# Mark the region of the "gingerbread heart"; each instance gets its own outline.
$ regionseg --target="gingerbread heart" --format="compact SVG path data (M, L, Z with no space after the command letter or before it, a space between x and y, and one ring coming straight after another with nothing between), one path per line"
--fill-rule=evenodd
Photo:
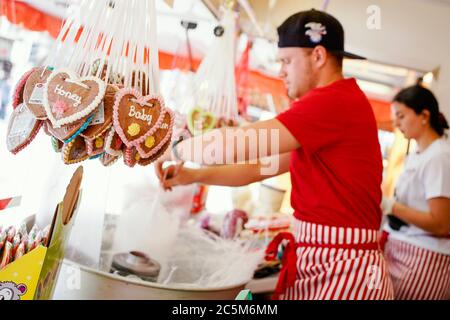
M117 85L125 83L124 82L124 77L120 74L113 72L110 69L109 77L107 82L110 83ZM96 76L100 67L101 61L102 60L98 59L92 64L91 69L91 74L92 76ZM108 62L105 62L103 66L101 74L98 76L104 81L106 81Z
M142 158L148 158L154 155L171 139L174 122L174 113L170 109L166 109L163 121L159 127L154 134L149 136L140 144L136 148Z
M66 164L73 164L81 162L90 158L87 152L87 148L85 143L85 139L80 136L78 136L69 143L65 144L62 149L63 162Z
M116 86L108 85L106 91L103 101L95 112L94 117L92 121L86 129L81 134L84 138L92 140L100 136L112 126L113 116L113 110L115 99L115 93L119 90Z
M86 129L93 118L93 114L87 117L73 123L62 126L56 129L49 120L46 120L46 126L47 130L51 135L60 140L66 143L70 142L82 132Z
M135 147L126 147L124 151L124 162L127 166L132 168L133 167L137 164L137 162L141 160L141 158Z
M104 82L97 78L92 76L80 78L70 70L60 70L52 73L49 77L44 88L44 107L48 118L56 128L60 127L64 125L73 123L91 114L100 104L105 96L106 86Z
M187 122L188 120L188 126L189 130L194 136L208 132L215 128L216 124L216 118L212 113L205 111L200 108L194 108L189 112Z
M165 112L164 103L161 97L154 95L142 96L138 90L134 89L122 89L117 93L114 106L113 121L115 129L123 142L128 148L134 147L145 141L148 137L154 134L163 121Z
M52 73L50 69L44 67L40 67L35 69L31 74L26 82L23 97L24 102L25 102L30 110L35 116L38 119L43 120L47 119L47 114L44 107L44 92L45 84Z
M54 137L51 137L52 146L54 150L56 153L60 153L64 144L63 142Z
M26 83L31 75L36 69L35 67L24 74L19 81L16 86L14 90L14 92L12 100L12 105L14 109L18 106L23 102L23 99L25 88Z
M103 166L108 167L112 165L117 162L117 161L120 157L121 156L116 156L109 154L105 152L100 158L100 162L101 162Z
M16 154L22 150L30 144L33 140L39 131L42 125L42 121L37 120L28 108L25 103L22 103L14 110L10 118L8 126L6 138L6 142L7 148L11 153Z
M238 125L236 121L232 119L227 120L226 118L222 117L218 120L217 124L217 128L230 127L237 127Z
M104 133L104 134L93 139L86 139L85 137L85 142L87 146L87 151L89 156L92 157L96 156L105 152L105 143L107 132Z
M171 144L171 141L169 140L159 149L157 153L152 156L148 158L141 158L138 162L139 165L141 166L145 166L149 165L154 162L162 156L167 150Z
M115 156L119 156L123 154L122 149L123 143L119 136L116 132L114 127L111 127L106 136L105 148L105 152L109 154Z

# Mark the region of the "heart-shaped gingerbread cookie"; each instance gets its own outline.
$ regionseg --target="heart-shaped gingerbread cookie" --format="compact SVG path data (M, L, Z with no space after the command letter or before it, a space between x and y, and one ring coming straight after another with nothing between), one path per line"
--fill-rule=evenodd
M174 113L170 109L166 109L163 121L159 127L154 134L149 136L140 144L136 148L142 158L149 158L156 154L166 143L168 141L171 139L174 122Z
M237 127L238 125L238 124L235 120L231 119L227 119L223 117L222 117L218 120L217 124L217 128L230 127Z
M212 113L205 111L200 108L194 108L189 112L187 122L188 120L188 126L189 130L194 136L208 132L215 128L216 124L216 118Z
M27 105L30 110L35 116L38 119L43 120L47 119L47 114L44 107L44 92L45 84L52 72L50 69L44 67L40 67L33 70L26 82L23 95L23 100Z
M48 118L56 129L64 125L73 123L91 114L100 104L105 96L106 86L104 82L97 78L92 76L80 78L70 70L59 70L52 73L49 77L44 88L44 107Z
M56 153L60 153L64 144L63 142L58 139L54 137L51 137L51 141L52 145L53 148Z
M16 154L22 150L30 144L33 140L39 131L42 125L42 121L37 120L28 108L25 103L22 103L14 110L10 118L8 126L6 138L6 142L7 148L11 153Z
M93 118L93 114L89 116L81 119L73 123L69 124L56 128L52 124L49 120L46 120L46 128L49 133L54 137L66 143L68 143L71 141L82 132L86 129Z
M134 89L122 89L117 93L114 107L113 122L116 131L125 145L129 148L134 147L145 141L148 137L154 134L163 121L165 112L164 103L161 97L153 95L146 96L142 96L138 90Z
M92 157L96 156L105 152L105 144L107 132L104 133L104 134L93 139L86 139L85 137L85 142L87 146L87 151L89 156Z
M128 167L133 168L141 159L141 158L135 147L125 147L124 154L124 162Z
M113 109L115 101L115 95L119 89L113 85L108 85L106 91L105 95L102 102L98 108L95 112L94 117L92 121L86 129L81 134L84 138L92 140L100 136L112 126L113 116Z
M141 158L138 162L139 165L141 166L145 166L149 165L159 159L167 150L171 144L171 141L169 140L159 149L157 153L152 156L148 158Z
M85 143L85 139L80 136L78 136L69 143L65 144L62 149L62 155L64 164L73 164L81 162L90 158L87 152L87 148Z
M106 136L105 147L105 152L109 154L114 156L118 156L122 155L122 151L123 143L119 136L116 132L114 127L111 127L108 132Z
M103 166L108 167L112 165L117 162L117 161L120 157L121 156L116 156L109 154L105 152L105 154L104 152L100 158L100 162L101 162Z
M35 67L24 74L19 81L16 86L14 90L14 92L12 100L12 105L14 109L18 106L23 102L23 99L25 88L26 83L31 75L36 69Z

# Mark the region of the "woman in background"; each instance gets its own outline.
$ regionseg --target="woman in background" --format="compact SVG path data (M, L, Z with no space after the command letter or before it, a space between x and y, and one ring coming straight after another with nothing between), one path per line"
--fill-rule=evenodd
M417 143L417 151L407 157L404 170L396 186L395 198L384 198L382 204L383 213L389 216L384 230L388 236L385 248L385 255L392 280L396 299L450 299L450 145L444 132L448 125L443 114L439 112L438 103L432 92L418 85L404 89L398 93L393 104L397 125L407 139L414 139Z

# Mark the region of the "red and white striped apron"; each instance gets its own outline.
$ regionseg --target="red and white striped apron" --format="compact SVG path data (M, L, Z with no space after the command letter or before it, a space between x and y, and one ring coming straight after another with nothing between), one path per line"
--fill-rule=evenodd
M446 300L450 299L450 255L446 255L429 250L389 237L385 246L385 255L389 272L393 283L395 298L399 300Z
M284 251L282 263L283 267L279 279L274 299L301 300L382 300L393 299L393 289L391 280L387 274L385 261L378 243L378 231L374 230L339 227L332 227L296 220L294 226L295 240L292 234L285 233L277 236L267 249L267 258L273 258L279 244L287 239L288 243Z

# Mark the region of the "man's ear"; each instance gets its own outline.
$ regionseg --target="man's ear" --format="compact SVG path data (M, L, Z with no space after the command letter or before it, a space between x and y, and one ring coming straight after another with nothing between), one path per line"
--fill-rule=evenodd
M312 54L313 56L313 61L314 65L318 68L322 68L325 64L328 58L327 51L323 46L320 45L315 47Z

